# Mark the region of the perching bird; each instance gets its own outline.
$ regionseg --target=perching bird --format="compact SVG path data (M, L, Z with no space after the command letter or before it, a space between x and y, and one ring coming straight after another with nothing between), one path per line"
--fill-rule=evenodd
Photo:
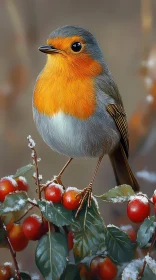
M46 64L39 76L38 76L34 91L33 100L33 114L36 125L43 139L53 150L70 157L70 159L63 170L59 175L59 179L72 158L82 157L86 158L91 157L98 157L98 162L93 177L88 187L83 190L82 194L81 207L84 200L88 198L89 206L91 201L92 186L99 166L102 159L105 154L109 155L114 171L116 179L118 185L125 184L130 184L135 191L139 191L139 186L134 176L128 163L129 142L128 131L126 116L121 97L119 93L118 88L109 70L101 50L94 36L85 29L78 26L64 26L53 31L50 35L47 41L47 45L39 48L40 51L47 54L47 59Z

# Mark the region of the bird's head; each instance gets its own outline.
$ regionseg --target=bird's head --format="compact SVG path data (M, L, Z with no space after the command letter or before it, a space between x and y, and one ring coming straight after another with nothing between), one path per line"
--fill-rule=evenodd
M48 57L46 67L51 71L59 70L60 71L66 71L66 73L84 75L82 76L89 75L94 76L98 75L102 72L103 68L103 63L104 59L101 51L95 38L91 33L84 29L78 26L66 26L59 28L52 32L49 37L47 41L47 45L39 47L40 51L47 54Z

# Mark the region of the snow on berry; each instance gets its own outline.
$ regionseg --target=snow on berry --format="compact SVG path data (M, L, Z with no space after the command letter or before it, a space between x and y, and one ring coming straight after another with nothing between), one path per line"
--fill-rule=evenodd
M63 186L59 184L57 184L53 182L48 186L55 186L55 188L58 188L61 192L63 195L64 191Z
M148 198L143 194L142 193L138 193L138 195L136 196L132 196L130 197L130 201L134 199L135 199L139 200L145 204L146 204L150 203L148 202ZM141 196L141 194L142 194L142 195Z
M24 183L27 183L27 181L25 177L21 176L19 176L18 179Z
M81 191L77 188L75 187L69 187L65 190L67 191L65 192L73 190L79 192Z
M18 185L16 181L17 180L14 180L12 176L6 176L4 177L0 180L5 180L6 178L9 182L10 180L10 182L14 187L18 187Z
M30 218L31 217L32 217L36 218L41 224L42 220L41 216L40 216L36 214L31 214Z

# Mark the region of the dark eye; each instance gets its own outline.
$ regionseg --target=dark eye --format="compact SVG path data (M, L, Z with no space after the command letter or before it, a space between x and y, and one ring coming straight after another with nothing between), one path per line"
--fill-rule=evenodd
M71 49L75 52L79 52L81 50L82 46L82 44L80 42L76 42L71 45Z

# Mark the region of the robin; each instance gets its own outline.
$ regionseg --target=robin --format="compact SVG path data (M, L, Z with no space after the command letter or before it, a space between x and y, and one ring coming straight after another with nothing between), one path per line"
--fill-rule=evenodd
M94 174L90 183L81 193L81 201L78 213L82 207L83 203L87 198L90 207L92 194L92 186L102 159L105 154L109 155L115 174L117 184L130 184L135 191L139 191L139 186L128 163L129 143L128 129L126 116L121 97L117 86L109 70L101 50L94 36L88 31L78 26L64 26L57 29L51 33L47 41L47 45L39 47L39 50L47 55L47 59L46 64L36 81L33 98L33 115L37 128L43 139L53 150L70 158L67 163L57 177L59 182L63 173L73 158L82 157L86 158L91 157L97 157L98 159Z

